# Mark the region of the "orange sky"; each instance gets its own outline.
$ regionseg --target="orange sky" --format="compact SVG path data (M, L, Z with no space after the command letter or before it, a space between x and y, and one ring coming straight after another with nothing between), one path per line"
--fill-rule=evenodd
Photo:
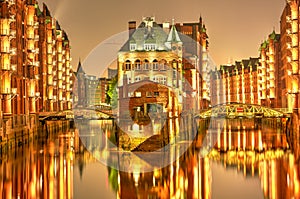
M157 22L170 21L174 18L176 22L189 22L198 21L200 14L201 14L208 31L210 44L209 47L210 54L216 65L225 64L231 59L233 61L245 58L258 56L258 50L260 43L275 29L279 33L279 23L281 14L285 4L285 0L253 0L249 1L243 0L189 0L185 1L179 0L153 0L149 1L141 0L130 0L126 1L120 0L90 0L86 1L78 0L45 0L38 3L46 2L53 16L58 19L62 28L66 30L71 41L73 62L72 62L73 68L77 68L78 59L85 60L89 53L98 45L105 40L115 35L127 30L128 21L135 20L139 23L143 16L155 16ZM95 68L104 66L85 66L88 68L92 67Z

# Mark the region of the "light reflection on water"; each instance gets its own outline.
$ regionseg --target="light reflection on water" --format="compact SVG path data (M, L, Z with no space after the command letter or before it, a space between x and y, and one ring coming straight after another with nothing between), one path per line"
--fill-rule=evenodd
M300 171L299 158L299 153L293 154L297 149L290 150L285 134L276 129L266 128L259 130L248 129L227 131L221 132L215 136L220 138L213 151L207 156L203 158L199 155L199 149L201 145L203 134L198 135L197 140L182 157L170 165L152 172L142 173L128 173L109 168L98 162L85 148L82 142L92 142L93 137L88 137L80 140L77 130L67 128L58 132L52 130L47 138L40 138L29 144L25 144L16 150L2 155L0 167L0 188L1 198L131 198L244 198L299 198L299 175ZM101 124L107 134L111 134L113 129L110 122L100 121L93 121L93 125ZM295 136L293 146L299 146L299 135Z

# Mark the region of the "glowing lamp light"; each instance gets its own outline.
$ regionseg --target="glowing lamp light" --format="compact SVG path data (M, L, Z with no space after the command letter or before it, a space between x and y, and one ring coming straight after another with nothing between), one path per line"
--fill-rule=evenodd
M14 96L17 92L17 88L12 88L11 90L13 95L14 93Z
M137 124L133 124L132 128L133 130L133 132L139 132L139 125Z

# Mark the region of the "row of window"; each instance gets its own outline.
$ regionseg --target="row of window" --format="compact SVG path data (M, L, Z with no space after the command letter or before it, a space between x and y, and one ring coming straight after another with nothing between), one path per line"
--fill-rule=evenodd
M153 67L154 69L159 67L163 68L161 67L167 67L168 65L166 60L164 60L164 59L159 62L155 59L150 63L146 58L142 63L138 58L134 63L130 63L132 62L128 60L127 59L124 65L126 70L130 70L132 67L136 68L140 68L142 65L147 68L148 67ZM172 65L177 65L177 62L174 60L173 59Z
M153 78L152 76L152 81L162 84L166 85L167 83L167 77L163 76L154 76ZM143 80L150 80L150 78L148 77L144 77L136 76L134 80L136 80L133 82L137 82ZM132 78L128 78L128 83L133 83L131 79Z
M136 91L138 92L130 92L128 93L128 97L142 97L142 92L140 92ZM146 97L158 97L159 96L159 92L157 91L153 92L146 92Z
M148 51L152 50L156 50L157 49L157 45L155 44L144 44L143 49L144 50ZM135 44L130 44L130 51L134 51L137 50L137 45Z
M168 70L169 67L165 64L151 63L152 64L148 63L141 64L139 63L135 63L132 68L132 66L131 63L125 63L125 70Z

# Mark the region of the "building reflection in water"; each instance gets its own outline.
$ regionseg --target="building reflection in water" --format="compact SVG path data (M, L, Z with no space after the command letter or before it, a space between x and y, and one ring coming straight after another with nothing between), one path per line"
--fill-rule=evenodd
M1 198L50 198L48 199L57 198L73 198L73 171L74 149L73 151L74 143L74 134L67 129L62 129L57 124L48 126L50 134L48 139L41 138L27 145L24 145L16 149L16 151L2 155L0 167L0 188ZM60 133L58 137L53 135L54 131Z
M239 119L227 120L223 130L219 129L213 132L217 133L211 136L217 137L217 142L211 152L206 157L201 157L200 153L201 149L202 141L205 135L200 133L195 141L184 155L169 166L146 173L137 171L130 173L120 171L116 176L118 183L118 187L117 194L118 198L211 198L219 192L218 187L212 187L214 183L213 175L214 171L213 164L222 164L226 170L232 168L247 181L251 179L258 179L261 184L261 190L253 190L256 192L261 192L261 197L276 199L277 198L300 198L299 187L299 173L300 169L299 156L294 154L294 150L290 150L286 135L282 129L277 119L267 119L260 124L260 126L255 127L254 122L250 119L240 123ZM242 191L241 187L235 187L236 192ZM230 179L223 179L226 184Z
M217 169L224 169L224 171L235 171L234 176L230 175L223 179L224 183L229 182L237 175L247 181L255 179L260 183L261 187L251 191L260 193L262 197L275 199L288 198L300 198L299 185L299 174L300 170L299 155L299 135L294 135L293 143L288 142L285 133L275 128L273 122L267 122L260 126L252 128L252 125L239 126L234 124L236 120L226 121L226 127L222 130L215 131L216 143L213 150L203 158L200 152L205 133L199 132L194 142L182 156L166 167L149 172L131 172L119 171L109 167L105 168L108 173L107 179L112 190L116 192L117 198L203 198L207 199L215 198L217 192L223 192L220 188L215 186ZM99 148L95 148L96 144L85 145L96 141L94 136L78 137L78 130L56 128L55 126L48 128L49 134L48 138L42 138L30 144L23 145L14 152L2 154L0 168L0 188L1 198L75 198L74 189L84 193L83 188L73 186L74 175L73 167L79 168L79 173L83 177L87 174L88 164L96 161L91 151L100 151L106 147L107 137L113 142L115 138L113 121L91 121L91 128L101 125L104 144ZM241 184L235 187L236 193L248 189ZM105 179L93 179L95 184L101 184ZM92 146L89 150L83 146ZM217 163L220 167L214 167ZM294 149L290 148L291 143Z

